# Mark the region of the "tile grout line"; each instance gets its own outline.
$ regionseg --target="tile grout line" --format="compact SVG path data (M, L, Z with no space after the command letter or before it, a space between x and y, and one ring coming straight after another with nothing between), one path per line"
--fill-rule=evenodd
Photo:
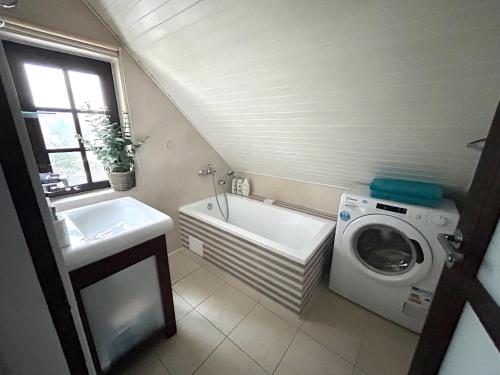
M157 360L158 360L161 365L165 370L167 373L167 375L171 375L171 373L161 359L154 347L153 348L153 354Z
M264 308L275 315L288 324L298 329L300 329L304 323L304 320L298 325L293 324L285 318L280 315L261 303L262 302L262 298L256 301L253 297L237 287L230 282L224 279L207 269L202 265L199 266L217 277L225 282L224 285L228 285L235 289L249 298L257 304ZM220 289L223 285L211 294L211 295L194 307L195 308L197 307L216 292L216 291ZM256 293L260 293L259 291L255 290ZM242 319L243 319L247 316L245 315ZM275 303L273 300L271 303ZM221 270L225 272L222 268ZM282 307L281 305L277 307ZM297 317L300 319L300 316ZM253 287L247 286L251 288Z
M258 302L252 301L256 302L253 307L243 316L227 335L217 327L195 307L192 307L192 310L179 319L178 322L182 320L194 310L195 310L201 315L224 336L234 344L254 362L267 373L269 373L257 362L248 353L229 337L230 335L249 314L258 306L263 308L273 314L286 323L296 328L295 334L274 370L273 373L275 372L299 332L305 335L330 352L338 356L345 361L353 366L353 370L357 367L356 364L347 359L342 355L331 349L306 332L302 330L302 327L306 320L304 320L299 328L290 323L280 316ZM215 349L210 353L195 371L196 372L202 365L220 345L220 342ZM164 367L166 367L163 363L160 358L160 361ZM367 321L364 330L366 330ZM176 292L181 298L183 297ZM366 370L359 368L363 371ZM359 356L359 350L357 356ZM187 303L191 306L193 305ZM364 338L364 331L363 336Z
M254 358L241 347L234 341L230 338L230 335L239 325L259 304L258 301L242 318L233 328L228 334L226 338L230 341L239 349L249 358L260 368L267 374L269 374L269 372L262 367Z
M212 296L225 285L228 285L244 295L248 298L255 303L247 314L244 315L237 323L229 333L230 334L236 327L254 308L260 302L257 301L234 286L228 281L217 275L211 271L207 269L201 264L197 263L199 267L198 267L177 281L176 283L179 282L187 276L200 268L202 268L223 282L220 286L199 303L195 306L188 302L182 295L182 294L175 290L172 284L172 290L180 297L190 306L203 316L205 319L209 320L202 312L197 309L199 306ZM184 316L178 320L180 321L192 311L184 315ZM181 248L175 252L183 250ZM221 330L216 327L219 331ZM220 332L224 335L222 331Z
M171 283L171 287L173 291L174 291L180 296L194 309L214 294L225 285L228 283L228 282L202 266L200 264L199 267L194 270L181 279L173 285ZM206 297L200 302L194 306L184 297L183 297L181 293L173 288L175 284L176 284L189 275L199 269L199 268L203 268L204 270L223 282L222 284L213 291Z
M237 321L235 325L229 332L226 336L227 338L235 328L240 324L243 319L245 319L248 314L254 309L257 304L258 306L258 302L251 300L254 303L247 313L246 313ZM202 304L200 303L195 309L203 316L208 320L211 320L206 316L203 313L196 308L198 307ZM227 285L232 286L228 283L226 283L217 290L222 289L222 287L225 285ZM245 295L248 299L249 297ZM211 296L213 296L214 292ZM212 323L214 326L216 325ZM208 296L207 300L209 298Z
M195 268L189 272L184 275L174 283L170 282L170 286L173 294L175 292L177 295L179 297L188 304L191 308L191 310L175 322L177 327L178 322L179 322L192 312L194 308L184 297L173 288L173 286L192 273L202 266L201 265L193 261L193 263L196 263L198 267ZM155 357L160 363L165 370L166 370L169 375L171 375L171 373L166 365L165 365L155 349L153 347L153 353ZM167 257L173 256L173 255L178 253L183 255L187 257L186 255L181 252L182 248L179 248L170 253L167 254ZM171 263L169 262L169 268ZM169 271L170 274L170 268ZM175 316L175 311L174 314Z
M369 320L369 315L367 315L361 338L361 342L359 347L357 353L355 360L354 366L357 367L359 358L361 353L361 350L363 346L365 338L366 333L368 328ZM364 371L363 368L362 370Z
M258 304L260 303L261 299L260 295L259 297L260 298L256 301L253 296L252 296L248 293L247 293L239 288L235 285L234 285L230 282L228 282L231 286L247 296L249 298L256 302ZM260 294L260 292L254 289L254 290L255 292ZM251 286L248 286L248 287L253 289ZM236 279L236 280L241 282L240 280Z
M300 329L303 323L302 323L298 326L295 325L290 322L285 318L281 316L277 313L273 311L269 308L263 305L259 302L258 301L258 305L259 305L268 311L275 315L280 319L282 320L289 325L292 326L297 329Z
M300 332L305 335L330 352L338 356L342 359L350 364L354 367L356 366L355 363L351 362L352 361L346 358L342 355L331 349L327 346L319 341L311 335L301 329L299 329Z
M189 303L189 302L184 299L186 298L183 297L178 293L174 290L172 288L172 292L174 293L180 298L187 304L191 307L191 310L189 311L180 318L177 320L176 318L176 323L181 320L187 315L195 308L190 304ZM174 304L174 316L175 314L175 302Z
M272 373L272 374L276 374L275 373L282 361L288 351L293 343L297 335L300 330L300 329L297 328L295 333L292 339L288 345L282 356L276 365Z
M200 265L200 268L202 268L223 282L223 283L214 290L206 297L200 302L195 306L192 307L197 310L199 312L196 308L199 306L209 298L213 295L225 285L227 284L227 282L207 269Z
M184 275L173 283L171 280L171 285L172 287L179 282L188 276L199 268L201 267L201 265L193 261L193 263L196 263L198 267L195 268ZM169 268L170 268L170 260L169 262ZM181 254L185 256L183 253L179 253ZM170 273L170 269L169 269L169 273Z
M261 297L257 300L251 295L245 291L241 289L230 281L228 281L217 275L216 276L224 280L225 282L257 303L260 303L261 299ZM216 267L221 271L228 274L226 275L230 278L243 283L242 281L236 278L218 266L214 264L210 263L212 265ZM212 273L214 273L207 269L201 264L194 260L192 261L196 263L199 265L199 266ZM260 295L262 294L259 291L248 285L249 288L253 289L254 292ZM192 258L186 255L182 252L180 252L189 258L192 259ZM201 259L203 259L204 260L202 256Z
M153 352L155 356L161 364L164 369L166 370L168 375L171 375L171 373L170 371L157 352L157 351L154 346L153 348ZM182 319L181 317L180 321ZM177 332L176 333L177 335Z
M190 254L193 252L187 248L183 247L175 251L178 252L179 252L190 259L191 260L201 266L198 259L193 256L195 256L201 259L205 258L200 256L199 256L196 254Z
M265 374L269 374L269 372L265 369L252 357L242 348L234 341L228 336L227 339L228 340L232 343L240 350L254 363L261 369L263 370Z
M353 365L353 369L357 367L357 361L360 353L361 345L363 344L364 338L368 323L368 319L369 319L368 315L367 315L363 328L363 332L361 336L361 340L360 347L357 352L356 355L354 362L346 358L341 354L331 349L327 346L318 340L310 334L302 329L306 321L306 319L303 321L299 329L302 333L326 349L330 352L338 356L350 364ZM309 312L307 310L306 312L306 317ZM317 293L318 291L314 292Z
M199 306L214 294L225 285L227 284L227 282L219 277L208 270L204 269L205 271L209 272L213 275L215 276L222 281L224 282L212 292L200 302L197 305L193 306L193 304L188 301L185 297L183 297L181 293L174 289L172 284L172 291L174 292L186 302L192 308L191 310L195 309L196 310L202 315L200 311L197 310L198 305ZM200 268L204 268L201 266L197 268L197 269L192 271L191 273L195 271ZM179 321L183 319L185 317L183 317L179 319ZM189 313L185 314L185 316L189 314L191 311Z
M225 335L224 337L215 347L203 360L196 368L191 374L194 375L203 365L211 356L216 350L220 347L227 337Z
M197 313L201 315L203 319L204 319L224 337L208 355L203 360L200 364L191 374L194 374L206 361L215 351L225 340L228 337L219 329L208 319L195 308L192 309L192 310L179 320L180 321L186 317L190 314L195 310ZM160 361L167 370L169 373L168 368L165 364L164 365L162 360L160 358Z
M232 340L229 336L246 317L258 306L263 308L280 319L287 324L295 328L295 333L292 339L288 345L284 353L278 362L271 374L275 374L274 373L294 340L296 336L299 331L299 328L295 326L280 316L258 302L254 306L235 326L226 337L232 342L249 357L261 368L268 374L270 373L265 369L242 348L238 344Z
M247 285L247 284L231 275L217 265L210 263L208 263L216 267L221 271L227 274L228 277L232 280L243 283L244 285L253 290L253 292L259 295L259 297L257 300L251 295L245 291L241 289L230 281L228 281L217 275L216 276L222 279L228 284L232 287L245 295L249 298L254 301L258 304L260 304L261 300L265 297L261 292L255 289L250 285ZM196 263L199 265L199 266L212 273L215 275L214 273L207 269L201 264L194 260L192 261ZM182 252L180 252L189 258L192 259L191 257L186 255ZM179 251L186 248L181 248L183 249L181 249L175 251ZM202 256L201 259L203 259L204 260ZM185 249L188 251L190 250Z
M178 320L176 322L176 326L178 322L184 319L195 310L199 314L211 325L219 332L221 333L224 338L208 355L201 363L192 373L193 375L203 364L224 341L228 337L206 317L199 311L196 307L200 305L214 294L225 285L227 284L227 281L216 275L212 272L208 270L198 263L193 260L198 266L190 272L185 275L175 283L176 284L200 268L203 268L204 270L223 282L223 283L212 292L205 298L195 306L194 306L182 296L182 294L173 288L174 284L170 284L173 292L174 292L191 307L191 310ZM155 350L154 353L155 355L165 369L167 370L168 374L171 374L167 367L159 357ZM178 252L182 249L174 251ZM187 256L181 252L184 256L188 257Z
M255 301L255 299L246 293L235 286L229 281L227 280L223 277L206 268L205 264L198 263L198 260L194 260L191 256L184 254L184 252L180 253L187 257L199 266L194 270L189 273L191 273L195 271L195 270L199 268L203 268L205 270L223 281L224 281L224 284L228 284L254 301ZM218 266L211 263L208 263L211 265L219 269L219 271L223 272L227 274L228 275L226 276L233 277L224 270ZM183 250L190 251L184 248L183 248L178 250L179 251ZM200 257L202 261L209 262L201 257Z
M259 291L254 289L251 285L245 283L229 274L215 264L208 263L201 257L199 261L184 253L185 248L181 248L168 255L175 254L179 252L198 266L177 280L176 284L200 268L222 281L221 285L218 287L197 304L193 305L186 300L181 294L174 290L177 295L191 307L191 311L184 315L179 321L183 319L192 312L193 308L198 313L223 336L223 338L192 373L196 373L221 345L227 339L246 355L254 363L267 374L270 374L257 361L234 341L229 337L247 317L258 306L273 314L281 320L296 329L294 335L271 374L275 374L297 337L299 332L305 335L329 352L334 354L351 366L354 373L357 370L364 372L367 371L358 365L365 341L370 319L368 314L364 320L360 343L354 360L350 360L330 348L305 331L304 326L307 320L308 313L307 308L303 319L299 316L300 321L299 324L292 323L293 319L286 318L284 314L273 311L272 307L265 306L266 301ZM253 306L237 321L232 329L226 334L216 326L200 311L196 309L225 286L231 288L245 296L253 303ZM167 367L160 359L158 353L154 351L155 356L170 375ZM215 269L207 268L209 266ZM217 273L220 269L221 273ZM318 291L313 294L316 295Z
M212 296L214 294L226 284L225 280L221 285L217 287L214 291L207 296L195 306L194 307L191 303L190 305L199 312L197 309L198 305L199 306ZM179 294L178 291L177 293Z
M256 305L255 305L233 328L227 335L223 332L218 329L211 321L195 308L196 311L201 315L213 326L220 332L221 332L224 337L199 365L191 374L195 374L211 356L222 344L226 339L228 339L232 342L233 341L229 339L229 335L249 313L254 309ZM248 353L247 353L240 348L248 357Z
M193 260L196 263L200 266L182 278L184 278L199 268L201 268L224 281L224 283L197 305L193 307L186 299L186 302L206 319L210 320L202 314L197 308L199 306L219 290L223 286L227 284L234 288L249 298L256 303L248 313L240 319L233 329L226 335L214 326L216 328L247 355L251 358L249 354L247 353L228 337L246 317L254 310L256 306L260 306L276 316L287 324L297 329L297 330L292 340L292 343L299 331L326 349L330 352L335 354L350 364L355 368L356 366L359 355L360 349L358 351L354 363L349 360L342 355L331 349L306 332L302 330L304 324L306 319L304 319L298 327L291 323L283 317L262 304L260 298L258 302L248 294L238 288L231 283L220 277ZM368 318L367 318L364 325L361 343L362 344L368 322ZM277 367L292 344L290 343L282 357L278 363ZM176 291L176 293L184 299L181 294ZM189 314L189 313L182 317L179 321ZM182 253L182 254L191 259L190 257ZM276 367L273 372L278 368ZM176 251L182 250L180 249Z
M317 340L302 329L306 319L305 319L297 326L291 323L286 319L262 304L260 298L258 302L251 296L235 286L229 281L227 281L193 260L199 267L184 276L182 279L198 269L201 268L223 281L223 284L195 306L188 302L177 290L176 293L201 315L225 337L207 357L202 362L193 373L194 374L222 343L227 338L248 356L254 362L267 373L269 373L258 364L248 353L229 337L230 335L249 314L258 306L259 306L278 317L282 321L296 329L294 336L288 346L272 373L273 375L279 366L299 332L303 333L324 348L338 356L345 361L353 366L353 370L357 367L356 365L360 350L357 351L356 359L354 363L349 360L342 355L336 352ZM225 285L228 285L235 289L249 298L256 304L243 316L227 335L218 328L205 316L196 308L199 306ZM367 318L364 325L361 343L362 344L368 322L368 318ZM183 319L192 312L192 310L179 320L179 321ZM189 258L191 258L184 254L183 255Z
M253 307L241 318L238 322L230 331L227 335L228 339L230 335L239 325L256 307L256 306L260 304L256 303L255 303Z
M168 256L173 255L179 252L181 252L182 248L183 249L182 245L181 247L177 249L172 251L173 252L168 252L167 250L168 255L167 253Z

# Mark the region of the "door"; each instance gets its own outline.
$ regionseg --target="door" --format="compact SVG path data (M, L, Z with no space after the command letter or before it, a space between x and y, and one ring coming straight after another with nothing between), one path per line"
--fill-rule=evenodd
M0 120L2 131L2 147L0 147L0 165L9 195L8 200L12 201L22 232L34 271L46 304L69 370L73 374L88 374L85 358L71 309L71 300L67 293L52 246L55 240L55 234L46 232L50 225L47 220L49 214L35 167L34 157L30 148L26 127L21 116L21 110L2 44L0 40ZM36 348L36 336L42 332L36 325L45 323L40 312L39 322L30 322L25 329L32 327L33 342L24 349L32 350ZM34 352L25 354L25 360L50 360L50 358L42 358ZM7 216L8 212L2 208L0 214L2 222L10 220ZM11 284L13 292L29 280L20 280L18 285ZM1 252L1 262L5 262L5 255L2 247ZM3 363L0 357L0 373L3 373ZM4 277L9 275L2 273L0 280L5 284ZM2 246L10 242L2 237ZM51 345L50 337L46 337L46 344ZM20 311L19 318L24 315ZM44 367L40 366L41 374ZM15 324L10 329L16 329ZM20 272L19 277L24 277ZM25 339L30 337L25 335Z
M456 248L459 244L458 255L452 256L459 262L450 262L451 268L445 267L441 276L432 305L417 347L409 373L413 375L420 374L463 374L467 373L500 374L500 294L499 290L500 268L500 241L498 232L493 236L497 227L500 211L500 103L496 111L481 157L463 207L458 228L463 234L462 241L457 240L448 244ZM491 258L496 258L496 268L491 263ZM486 262L482 260L488 251ZM490 282L492 275L496 282ZM460 263L460 255L464 256Z

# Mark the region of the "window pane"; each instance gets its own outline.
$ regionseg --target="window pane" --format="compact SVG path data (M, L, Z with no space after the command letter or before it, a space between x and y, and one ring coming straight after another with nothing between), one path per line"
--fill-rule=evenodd
M93 143L95 139L95 135L93 131L92 122L98 115L89 113L78 113L78 118L82 135L85 139Z
M89 151L87 151L87 158L89 165L93 182L101 181L105 181L109 179L108 178L105 170L101 163L97 158L93 152Z
M27 74L29 84L35 106L39 107L62 108L66 109L70 107L69 99L62 69L43 66L25 63L24 67Z
M81 109L86 109L88 108L96 110L103 109L105 105L104 103L101 86L100 77L95 74L84 73L72 71L68 71L69 77L74 100L76 108Z
M42 112L38 112L38 117L42 132L46 148L51 149L66 148L79 147L79 143L75 136L76 132L72 114L61 112L56 113Z
M67 153L49 153L49 157L54 174L55 173L65 174L70 186L82 184L87 182L82 159L80 152L69 152Z

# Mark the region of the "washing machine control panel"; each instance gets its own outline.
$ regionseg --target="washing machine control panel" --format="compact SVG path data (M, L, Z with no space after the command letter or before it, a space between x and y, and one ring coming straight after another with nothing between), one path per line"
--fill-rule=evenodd
M378 212L382 211L390 215L403 218L415 223L421 223L430 222L435 226L445 226L448 221L443 215L435 215L436 217L429 215L429 212L424 208L421 209L416 207L410 206L400 205L395 202L394 203L375 200L368 200L367 198L356 196L349 196L349 195L344 198L339 215L339 220L346 222L363 215L372 212Z
M375 200L355 195L348 195L344 198L338 218L344 222L348 222L358 217L363 215L382 211L389 215L396 216L413 223L416 225L429 225L437 229L437 227L444 227L450 224L454 220L438 212L432 212L432 209L421 208L410 205L408 206L395 203Z
M438 226L443 226L447 224L448 220L445 216L441 215L433 215L430 219L431 223L434 224Z
M381 203L377 203L376 206L377 209L393 212L401 214L405 214L407 213L407 209L405 208L389 205Z

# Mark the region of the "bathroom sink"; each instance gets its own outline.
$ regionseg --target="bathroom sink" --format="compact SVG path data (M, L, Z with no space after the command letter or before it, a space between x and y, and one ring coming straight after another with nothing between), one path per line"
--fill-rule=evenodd
M170 217L130 197L125 197L61 212L61 216L65 217L70 240L70 245L62 249L64 259L69 271L76 269L124 250L171 231L174 223Z

